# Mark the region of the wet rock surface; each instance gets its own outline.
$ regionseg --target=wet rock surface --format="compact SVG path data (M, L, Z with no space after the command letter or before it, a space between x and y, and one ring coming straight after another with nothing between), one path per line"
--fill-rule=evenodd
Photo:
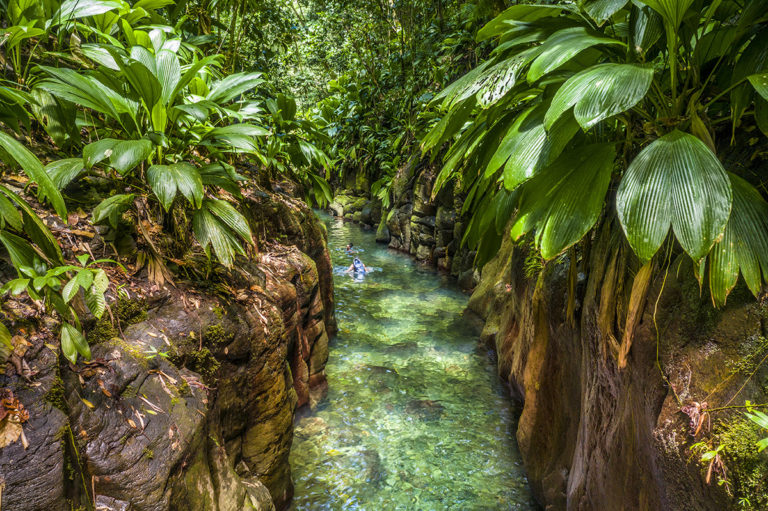
M12 388L31 414L25 429L29 447L25 450L19 441L0 451L0 482L3 510L70 510L95 501L99 509L129 511L283 509L293 494L288 456L293 436L293 422L296 408L316 402L327 388L324 369L328 354L328 338L335 332L332 271L323 227L304 204L287 196L265 192L252 197L246 210L261 250L249 259L241 259L227 282L232 293L213 292L184 283L148 291L145 297L130 296L138 312L132 320L122 323L121 333L92 344L93 362L72 367L42 342L33 344L25 357L37 372L29 383L12 372L0 376L0 386Z

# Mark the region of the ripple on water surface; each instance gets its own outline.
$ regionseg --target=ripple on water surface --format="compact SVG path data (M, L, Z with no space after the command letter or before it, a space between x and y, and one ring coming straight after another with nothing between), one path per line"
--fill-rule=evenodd
M290 459L295 485L294 510L534 510L514 438L514 415L487 353L477 348L478 325L462 315L468 299L449 280L375 243L373 234L324 215L334 266L339 335L332 341L327 370L330 392L313 413L298 421ZM360 250L359 257L373 271L361 279L343 273L352 261L343 249L350 241Z

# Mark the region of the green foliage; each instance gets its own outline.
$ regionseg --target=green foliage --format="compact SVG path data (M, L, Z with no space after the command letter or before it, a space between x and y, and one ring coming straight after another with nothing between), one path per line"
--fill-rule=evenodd
M768 460L764 452L760 452L757 446L765 432L762 426L753 422L750 417L743 419L741 415L728 421L722 422L715 427L716 438L722 449L722 456L728 470L728 478L735 497L741 501L744 509L751 510L764 509L768 504L765 474L768 469Z
M2 287L2 292L40 300L62 319L61 343L64 356L74 364L78 356L91 357L79 319L87 311L102 323L109 280L99 265L112 261L79 259L79 264L68 264L47 224L38 215L49 205L66 224L68 218L65 200L69 191L92 187L95 182L114 191L89 205L92 222L109 227L103 238L117 246L123 238L137 237L138 262L151 261L150 279L168 276L162 258L179 254L164 253L152 239L180 231L174 224L189 215L201 250L228 266L253 243L249 225L237 209L244 177L234 167L252 161L263 165L258 171L281 172L308 184L320 203L331 199L325 178L331 164L318 144L329 140L298 112L296 103L288 96L271 92L260 71L233 72L237 47L220 54L219 36L211 38L196 2L101 0L9 0L1 2L5 16L0 34L6 72L0 84L0 155L6 172L23 172L28 179L26 192L35 192L39 204L29 204L18 190L0 184L0 241L19 276ZM210 14L232 8L230 31L224 39L235 42L232 30L242 26L245 2L203 1ZM260 3L252 0L248 5L255 9ZM100 191L93 186L90 197Z
M474 215L464 241L477 248L480 265L493 253L482 248L492 245L512 217L514 238L532 229L544 259L552 259L587 235L600 218L617 217L635 254L644 262L654 257L665 242L676 242L693 260L698 279L706 272L713 304L722 305L741 274L755 295L765 280L768 263L763 258L768 230L760 188L765 176L738 176L726 172L723 126L731 125L731 145L755 144L734 127L754 122L758 128L768 128L764 96L768 63L763 50L768 36L763 23L766 14L754 3L657 0L645 2L602 1L545 5L513 5L478 31L477 41L494 41L496 45L487 58L435 96L430 106L440 119L422 141L423 150L444 156L433 194L452 179L466 195L465 209ZM612 146L615 150L604 163L597 157L572 166L563 162L574 149L597 143ZM603 168L601 184L589 186L575 169Z

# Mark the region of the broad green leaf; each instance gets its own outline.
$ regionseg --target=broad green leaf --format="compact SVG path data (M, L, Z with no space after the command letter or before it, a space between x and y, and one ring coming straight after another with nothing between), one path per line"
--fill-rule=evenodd
M574 116L583 129L588 129L602 120L632 108L645 97L653 79L653 67L630 64L603 64L591 67L573 76L559 88L545 117L545 128L550 129L556 120L570 108L574 106Z
M175 98L200 72L209 66L219 65L220 55L211 55L199 60L197 60L187 67L183 68L183 73L180 79L170 97L169 104L173 104Z
M91 109L108 116L119 121L119 115L109 97L105 94L107 87L91 76L66 68L39 67L52 77L41 81L36 85L56 97L67 101Z
M104 200L93 209L93 224L100 224L106 221L113 229L117 229L119 220L122 214L132 206L134 199L134 194L118 194Z
M213 128L206 134L205 138L225 138L231 135L240 135L250 137L259 137L271 135L269 131L263 127L248 123L241 123L239 124L233 124L226 126Z
M545 259L552 259L580 240L595 224L603 207L616 155L613 144L595 144L580 147L564 153L550 165L528 181L522 189L517 218L511 232L512 237L518 237L532 229L536 231L536 241Z
M78 292L80 288L77 276L72 277L62 289L62 298L66 304L67 303L70 302Z
M556 123L548 133L545 129L543 124L544 114L547 109L546 103L529 108L523 112L505 134L496 151L491 158L485 172L487 177L503 166L503 178L505 188L510 191L514 189L556 158L579 129L571 115L566 116Z
M255 88L265 81L261 78L261 73L236 73L225 77L213 86L206 98L210 101L221 104L226 103L239 96Z
M20 231L23 229L23 221L22 216L10 200L2 193L0 193L0 229L4 228L7 223L13 230ZM4 190L4 188L0 188L0 190Z
M86 340L82 333L72 325L65 321L62 324L60 335L62 352L64 355L73 365L77 363L77 355L79 354L89 361L91 357L90 349Z
M155 56L156 62L157 78L161 86L161 94L162 104L168 106L174 95L176 88L181 80L181 68L178 55L170 50L162 50Z
M431 100L435 105L441 101L445 107L452 106L460 102L456 98L460 96L468 97L474 94L481 87L475 85L487 72L493 61L486 60L447 86ZM471 94L465 94L465 92L473 87L474 89Z
M128 61L127 63L119 62L126 78L134 89L142 99L148 111L151 111L152 107L161 99L162 93L162 86L155 75L153 71L147 68L144 63L137 61Z
M660 38L664 32L663 21L658 13L646 5L640 6L635 4L632 9L630 21L630 29L635 52L642 55L646 53Z
M105 13L112 10L118 10L126 8L127 4L123 1L115 0L64 0L59 9L46 24L49 28L71 20L93 16Z
M217 258L224 266L229 267L232 265L237 254L244 255L244 251L240 243L240 239L237 234L230 229L224 221L218 216L213 214L208 207L208 198L203 207L195 212L193 216L193 232L208 256L212 246Z
M233 171L228 170L227 166L220 163L213 163L200 168L199 171L203 185L208 186L218 186L238 197L242 196L238 182L240 180L246 179Z
M679 27L689 7L693 4L693 0L643 0L643 2L660 14L666 23L670 26L672 30L676 31Z
M119 71L120 69L118 62L113 55L106 47L101 44L93 43L81 45L81 50L86 57L103 66L114 71Z
M566 5L513 5L507 9L480 29L477 34L476 40L480 42L504 33L511 28L517 23L531 22L546 17L559 16L563 10L573 10L572 6Z
M195 208L199 208L201 204L203 195L203 184L199 173L193 165L185 162L181 162L170 165L152 165L147 172L148 182L166 211L168 211L178 191L186 197Z
M768 100L768 73L762 73L758 74L752 75L748 77L750 82L758 93L765 99Z
M38 158L20 143L5 133L0 132L0 147L17 162L31 180L38 184L38 197L45 200L51 204L58 215L63 219L67 219L67 211L63 198L54 183L45 171Z
M422 151L425 153L431 149L441 147L443 143L458 133L471 114L475 104L475 98L471 97L463 102L449 109L441 119L422 140Z
M83 158L69 158L55 161L45 166L45 170L53 182L57 189L62 190L67 186L81 174L85 171Z
M20 197L8 189L0 185L0 189L5 196L15 203L17 207L21 210L22 220L22 230L39 248L44 255L51 261L55 263L63 262L63 257L58 243L48 228L38 216L36 212Z
M618 188L616 202L619 219L630 245L641 260L648 261L656 252L666 237L671 226L682 247L697 263L708 253L715 241L721 237L730 213L732 198L730 182L719 160L703 142L694 136L675 130L647 146L630 164Z
M77 111L75 105L66 101L60 101L47 91L39 87L35 87L30 94L34 97L34 103L31 104L31 109L36 119L59 147L66 148L73 143L80 141L80 134L76 122Z
M531 64L527 76L529 82L534 82L543 76L553 71L570 60L583 50L596 45L625 45L620 41L609 38L592 35L583 27L572 27L558 31L545 40L542 44L542 49L540 53Z
M231 204L226 201L219 199L205 199L205 208L217 217L228 227L238 234L242 239L252 245L253 242L250 229L246 220Z
M99 319L102 317L106 309L106 300L103 292L99 291L95 286L88 289L85 293L85 301L88 308L95 317Z
M17 278L19 279L14 279L8 282L0 288L0 294L4 294L10 292L12 295L17 296L26 291L28 286L30 283L30 279L26 278Z
M120 141L112 138L105 138L89 144L83 148L83 157L85 168L89 169L108 158L112 155L114 148Z
M759 293L764 279L763 275L768 275L768 205L757 190L744 180L729 172L733 195L732 209L721 240L713 246L709 256L709 285L713 303L717 306L724 305L728 295L736 285L740 270L748 287L756 297Z
M144 161L152 154L154 147L151 141L143 139L131 140L120 141L113 146L110 158L110 165L122 175L124 175Z
M101 293L105 293L107 291L109 284L109 279L106 273L103 269L98 269L93 272L93 285L94 289Z
M461 101L470 94L476 95L479 105L483 108L488 108L496 103L508 93L516 85L518 78L518 74L523 67L542 51L542 47L534 47L503 61L489 69L489 72L485 75L481 81L476 82L477 91L474 92L470 90L458 96L457 101Z
M582 0L580 3L580 7L594 20L600 25L602 24L625 6L629 0Z
M8 253L12 264L21 276L21 268L27 266L33 266L37 255L32 245L27 241L7 231L0 230L0 241L3 245Z

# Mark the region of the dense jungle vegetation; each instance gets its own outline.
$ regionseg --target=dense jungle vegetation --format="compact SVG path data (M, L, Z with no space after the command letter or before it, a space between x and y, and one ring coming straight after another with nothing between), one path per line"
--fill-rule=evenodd
M462 212L470 221L462 242L476 251L479 268L497 252L503 236L511 236L530 250L539 268L554 260L569 260L572 273L583 272L594 238L607 235L635 264L631 304L645 300L651 278L689 258L702 291L720 308L740 281L759 299L768 273L768 209L765 168L768 127L768 0L589 0L535 3L500 0L0 0L0 239L6 260L18 277L2 284L2 294L27 297L57 318L61 352L72 364L91 357L83 323L109 313L107 297L119 296L121 275L143 271L156 284L218 275L239 257L258 250L238 203L270 180L292 180L310 203L322 206L332 200L333 188L349 179L364 183L387 210L394 176L414 158L438 173L433 195L451 185L464 200ZM633 339L630 326L620 338L611 337L613 354L623 368ZM9 326L0 324L0 363L11 357L18 343ZM97 231L109 246L98 256L90 250L87 233ZM748 417L768 430L768 416L753 408ZM718 452L706 451L704 461L717 460Z

